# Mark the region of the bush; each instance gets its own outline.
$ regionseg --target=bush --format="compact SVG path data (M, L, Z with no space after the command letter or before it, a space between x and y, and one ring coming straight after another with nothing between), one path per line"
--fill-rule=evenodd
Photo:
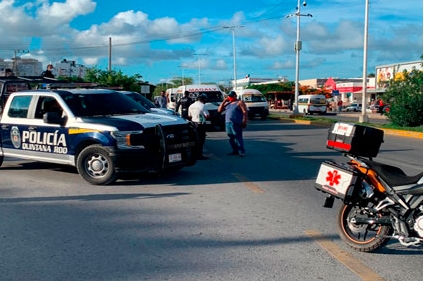
M409 72L404 71L401 79L391 80L388 88L384 94L383 99L385 102L390 104L390 112L387 113L388 117L393 124L403 127L414 127L423 125L423 72L418 70L413 70Z

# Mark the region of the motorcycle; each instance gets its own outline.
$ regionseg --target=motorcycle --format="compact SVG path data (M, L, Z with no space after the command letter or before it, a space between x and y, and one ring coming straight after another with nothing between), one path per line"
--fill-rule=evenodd
M341 164L330 161L325 161L321 164L315 184L315 188L327 194L323 207L332 208L336 198L341 199L343 203L337 217L337 226L339 235L344 242L353 249L364 252L372 252L386 245L390 239L397 239L403 246L422 246L423 242L423 172L413 176L406 175L404 171L397 167L390 165L373 161L372 158L377 156L380 146L383 141L384 131L374 128L346 123L335 123L329 130L327 142L327 148L342 152L350 161Z

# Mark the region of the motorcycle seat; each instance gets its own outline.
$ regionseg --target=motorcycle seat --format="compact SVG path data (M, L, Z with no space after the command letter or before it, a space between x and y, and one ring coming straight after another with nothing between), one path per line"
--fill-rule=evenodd
M397 167L377 162L371 160L361 159L363 161L371 168L376 171L383 180L392 187L405 185L417 183L423 176L423 172L416 175L410 176L406 175L403 170Z

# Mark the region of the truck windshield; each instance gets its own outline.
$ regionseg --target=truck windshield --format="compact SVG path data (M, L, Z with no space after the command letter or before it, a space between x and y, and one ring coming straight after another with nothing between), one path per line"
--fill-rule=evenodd
M326 105L326 99L324 98L311 98L310 103L314 105Z
M198 95L202 95L206 96L206 102L211 103L215 102L218 103L219 103L223 101L223 96L222 92L218 91L208 91L206 92L192 92L190 96L195 99L196 99Z
M68 92L61 94L64 100L76 117L81 117L94 116L135 114L146 113L151 112L135 101L123 94L115 92L95 93L81 93L73 94Z
M243 97L243 101L248 102L264 102L266 101L264 96L260 94L244 94Z

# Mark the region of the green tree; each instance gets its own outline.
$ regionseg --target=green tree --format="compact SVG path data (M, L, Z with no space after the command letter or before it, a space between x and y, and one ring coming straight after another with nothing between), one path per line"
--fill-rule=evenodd
M390 111L386 114L393 124L404 127L414 127L423 125L423 72L419 70L412 70L410 73L405 70L402 74L391 80L387 89L383 96L383 101L390 104Z
M181 77L177 77L173 79L166 83L161 83L157 84L157 86L154 92L153 96L157 96L159 95L161 91L165 91L170 88L177 88L182 85L182 80L185 80L184 81L184 85L188 85L193 84L193 79L188 77L183 78L183 79Z
M256 89L260 91L265 94L268 92L273 91L292 91L294 88L294 83L292 82L280 82L282 83L274 84L270 84L252 85L247 88Z
M118 87L123 89L121 90L133 91L140 92L140 85L142 82L142 76L138 74L131 76L124 75L121 70L115 70L109 71L105 70L101 70L96 67L91 67L86 70L85 81L99 84L108 87Z

